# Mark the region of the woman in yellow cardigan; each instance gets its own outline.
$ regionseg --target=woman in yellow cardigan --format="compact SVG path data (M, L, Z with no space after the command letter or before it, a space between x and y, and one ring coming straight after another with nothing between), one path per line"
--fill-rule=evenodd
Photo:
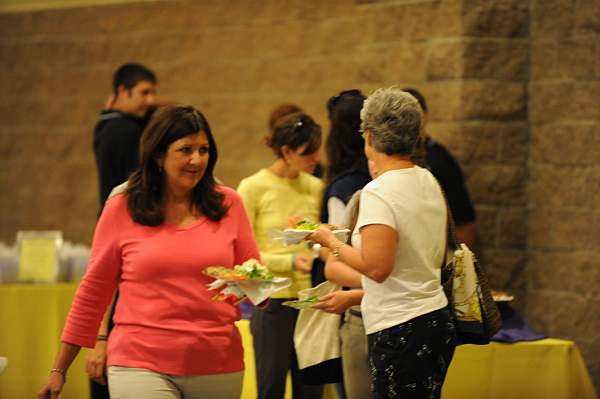
M300 216L317 221L322 187L321 180L303 171L313 169L320 160L321 128L311 117L303 113L294 113L280 118L266 141L277 157L270 167L262 169L241 181L238 191L243 200L260 249L263 263L277 276L291 278L291 287L274 295L266 309L254 311L251 322L256 363L258 399L284 398L287 371L292 370L293 398L320 398L323 386L312 386L301 384L293 341L293 334L298 311L281 305L283 301L297 298L297 291L311 286L310 274L313 258L306 250L306 244L283 246L282 242L272 240L272 230L288 228L289 219Z

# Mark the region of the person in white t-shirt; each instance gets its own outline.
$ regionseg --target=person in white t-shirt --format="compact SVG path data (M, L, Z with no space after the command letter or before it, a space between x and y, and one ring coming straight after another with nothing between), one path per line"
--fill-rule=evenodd
M352 234L352 246L340 241L327 228L320 228L308 238L330 249L332 263L344 264L361 274L361 283L364 293L360 304L368 342L373 394L374 399L403 397L418 398L439 398L446 373L454 353L456 336L454 324L440 280L440 270L445 258L447 212L444 198L438 183L429 171L414 164L410 159L420 133L422 112L416 99L408 93L394 87L375 91L365 102L361 114L361 126L365 139L365 153L378 169L378 177L366 185L361 193L358 220Z

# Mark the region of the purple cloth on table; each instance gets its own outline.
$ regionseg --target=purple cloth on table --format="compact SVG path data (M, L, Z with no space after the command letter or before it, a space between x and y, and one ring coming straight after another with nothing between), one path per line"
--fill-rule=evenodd
M518 313L506 302L499 302L497 304L502 317L502 327L491 339L492 341L510 343L525 341L532 341L546 338L544 335L536 333Z
M248 320L251 318L253 310L253 305L247 302L248 301L242 301L239 306L241 314L241 318L244 319Z

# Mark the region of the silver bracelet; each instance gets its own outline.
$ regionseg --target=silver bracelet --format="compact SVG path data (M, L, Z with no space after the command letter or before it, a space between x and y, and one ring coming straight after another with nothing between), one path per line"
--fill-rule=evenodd
M340 248L346 243L342 242L338 242L334 247L332 251L333 256L339 261L340 259Z
M50 373L58 373L62 375L66 383L66 370L61 368L52 368L50 371Z

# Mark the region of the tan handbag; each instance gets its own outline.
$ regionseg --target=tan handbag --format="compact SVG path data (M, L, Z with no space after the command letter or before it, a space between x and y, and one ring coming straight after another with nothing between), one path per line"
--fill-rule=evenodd
M451 261L443 265L441 275L443 287L452 309L456 328L458 344L477 344L481 345L489 343L492 336L498 332L502 325L502 319L498 308L493 299L487 276L484 270L479 263L474 253L463 243L459 244L456 235L455 223L450 209L446 200L448 219L448 231L456 249L453 254Z

